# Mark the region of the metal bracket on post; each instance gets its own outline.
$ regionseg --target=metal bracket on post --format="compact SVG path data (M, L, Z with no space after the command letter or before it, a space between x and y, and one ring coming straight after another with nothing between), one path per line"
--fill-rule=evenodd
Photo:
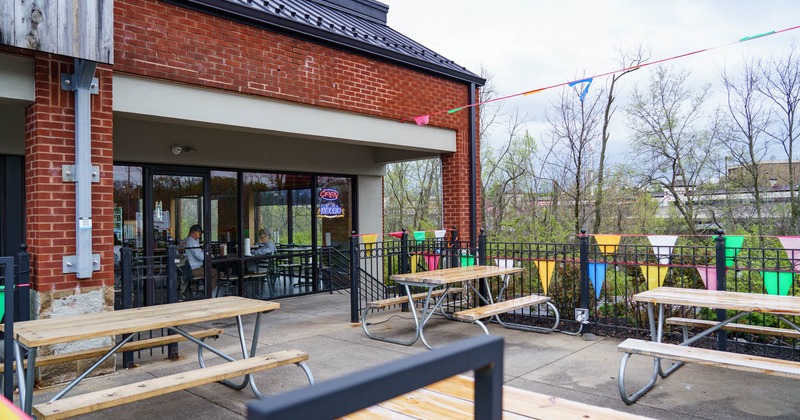
M76 81L77 76L75 74L61 73L61 86L62 90L69 91L76 91L78 88L78 84ZM99 94L99 83L98 78L92 78L89 87L89 94Z
M93 182L99 182L99 167L91 165L91 95L99 93L98 79L94 77L97 66L97 62L75 58L74 74L61 74L61 86L63 90L74 92L75 114L75 164L63 166L62 179L66 182L74 182L76 195L75 206L75 222L76 254L62 257L63 273L75 273L78 279L91 278L93 272L100 270L100 254L92 254L92 234L93 230L91 188Z
M75 165L64 164L62 167L62 182L76 182L75 171ZM100 178L99 174L100 170L99 166L95 165L91 165L91 183L100 183Z
M77 256L64 256L62 262L63 273L68 274L77 272ZM91 254L92 264L92 271L100 271L100 254Z

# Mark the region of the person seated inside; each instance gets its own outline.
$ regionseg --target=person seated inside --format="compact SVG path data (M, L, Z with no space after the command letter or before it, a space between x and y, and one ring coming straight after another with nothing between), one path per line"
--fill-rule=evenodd
M276 245L271 240L271 236L269 232L264 229L259 229L259 242L257 243L258 247L252 252L254 256L259 255L272 255L276 253ZM258 272L258 265L261 260L255 260L248 263L248 270L251 272Z
M190 297L186 293L189 286L189 281L192 278L205 278L204 259L204 251L200 241L203 230L200 225L195 224L190 227L189 235L184 241L184 246L186 258L186 262L191 272L189 279L183 278L180 285L180 293L186 298ZM218 284L216 270L211 270L211 279L212 297L216 297Z

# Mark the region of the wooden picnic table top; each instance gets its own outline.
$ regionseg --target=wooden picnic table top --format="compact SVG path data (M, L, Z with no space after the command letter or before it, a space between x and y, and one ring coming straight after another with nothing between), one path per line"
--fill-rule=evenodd
M348 420L386 419L403 419L422 418L431 420L474 419L474 379L461 375L441 381L343 417ZM608 419L643 419L643 417L614 410L550 396L503 385L503 418L544 419L584 418L603 420Z
M507 274L515 274L523 271L523 268L474 265L421 272L402 274L397 274L390 276L390 279L395 281L411 283L442 285Z
M800 315L800 297L771 295L755 293L748 293L725 291L692 289L668 287L660 287L633 295L635 301L647 303L669 304L720 309L737 310L751 312L769 313L785 315Z
M280 303L233 296L221 297L223 298L197 300L137 308L18 322L14 324L14 336L18 342L29 348L88 339L190 324L276 310L280 307Z

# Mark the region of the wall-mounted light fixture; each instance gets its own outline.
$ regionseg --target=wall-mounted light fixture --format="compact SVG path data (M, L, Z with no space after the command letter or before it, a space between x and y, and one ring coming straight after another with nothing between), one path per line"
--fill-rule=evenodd
M177 155L184 154L192 154L196 150L189 146L172 145L171 149L172 153L177 156Z

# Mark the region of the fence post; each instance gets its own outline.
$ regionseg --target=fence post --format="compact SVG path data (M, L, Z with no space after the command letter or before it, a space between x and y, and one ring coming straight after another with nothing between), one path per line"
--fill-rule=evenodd
M716 270L717 290L724 291L726 290L726 275L727 271L726 260L726 239L724 235L725 233L723 229L719 229L717 237L715 238L716 258ZM727 351L727 332L724 330L718 330L717 333L718 349L721 351ZM724 321L727 317L727 311L724 309L717 309L716 311L717 321L720 322Z
M169 244L167 247L167 303L174 303L178 301L178 291L177 268L176 259L178 258L177 247L173 244ZM171 360L177 360L179 357L179 348L178 343L173 343L168 345L168 358Z
M400 274L405 274L410 272L410 260L409 247L408 232L407 228L402 228L401 242L400 269ZM406 296L405 287L399 288L396 284L396 296ZM409 312L409 307L408 303L401 303L401 312Z
M487 262L488 260L486 254L486 239L485 228L481 226L480 231L478 238L477 251L477 259L478 257L477 264L483 266L488 265ZM479 293L483 296L489 296L489 291L486 290L486 283L482 279L479 283ZM483 301L480 301L481 306L483 306Z
M14 292L15 296L14 318L15 322L25 321L30 320L30 255L27 251L28 246L25 242L20 245L20 251L16 256L15 262L16 268L16 284Z
M132 256L132 249L126 244L121 249L121 259L120 264L122 297L121 299L122 309L128 309L132 307L133 288L132 281L132 267L133 263ZM133 352L123 352L123 368L129 368L134 367ZM130 334L125 334L122 339L127 338Z
M590 333L589 322L589 299L589 255L589 237L585 228L582 228L579 235L580 271L580 308L576 310L575 319L582 324L580 330L582 334Z
M359 248L358 237L355 231L352 230L350 240L350 276L351 298L350 307L351 305L351 322L355 323L359 322L360 285L359 252Z
M4 395L8 400L13 402L14 398L14 370L13 366L14 360L13 340L14 332L14 292L13 294L15 269L14 266L14 258L10 257L0 257L0 263L3 267L4 305L5 309L4 320L4 344L3 348L5 357L4 362L3 389Z
M450 267L459 267L459 255L458 233L457 228L454 224L452 227L450 239Z

